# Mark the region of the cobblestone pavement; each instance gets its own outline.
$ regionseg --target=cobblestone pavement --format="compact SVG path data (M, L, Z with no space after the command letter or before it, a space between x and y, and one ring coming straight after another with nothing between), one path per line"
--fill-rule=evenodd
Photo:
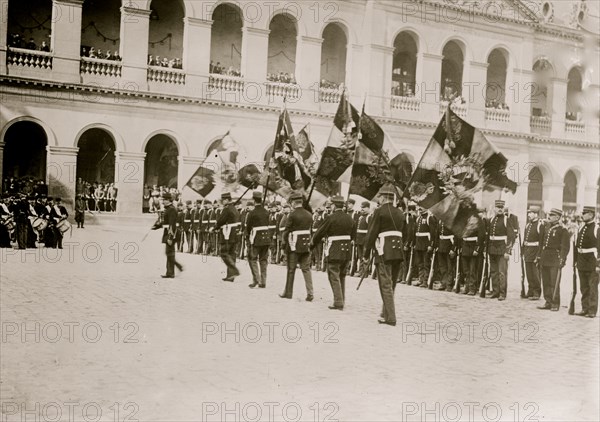
M279 299L285 280L285 267L271 265L267 289L249 290L250 273L246 262L239 263L243 274L233 283L223 282L224 268L219 259L177 254L186 270L172 280L161 279L165 261L159 233L154 231L142 243L143 229L131 227L108 228L96 226L74 231L59 256L55 250L0 251L2 340L0 353L2 421L40 420L165 421L331 421L504 420L599 421L599 320L568 316L565 306L557 313L534 309L541 303L519 300L519 265L511 264L508 300L501 302L399 285L395 294L399 326L392 327L376 324L381 304L376 281L368 279L357 293L358 278L349 278L346 309L342 312L327 309L333 298L324 272L314 274L315 300L307 304L302 276L298 271L293 300ZM571 271L564 271L561 291L564 306L571 295Z

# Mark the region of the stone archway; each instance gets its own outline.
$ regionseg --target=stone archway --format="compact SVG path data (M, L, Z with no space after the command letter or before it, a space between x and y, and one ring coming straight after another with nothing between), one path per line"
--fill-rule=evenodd
M3 154L3 177L5 181L4 189L8 190L11 186L5 184L10 183L10 179L32 179L46 181L47 167L47 155L46 148L48 144L48 139L45 131L39 124L29 121L20 121L13 124L7 129L3 140L5 143Z

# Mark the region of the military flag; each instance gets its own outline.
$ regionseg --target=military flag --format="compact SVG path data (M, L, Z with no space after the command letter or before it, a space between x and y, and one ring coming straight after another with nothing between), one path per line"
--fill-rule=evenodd
M517 184L506 176L507 159L483 134L479 129L475 128L460 118L448 107L412 176L405 191L405 195L423 207L429 210L457 235L462 236L468 226L475 222L471 218L476 213L475 194L483 190L489 191L504 190L516 193Z
M214 189L216 185L216 173L214 168L205 167L201 165L192 176L189 180L185 186L189 188L205 199Z

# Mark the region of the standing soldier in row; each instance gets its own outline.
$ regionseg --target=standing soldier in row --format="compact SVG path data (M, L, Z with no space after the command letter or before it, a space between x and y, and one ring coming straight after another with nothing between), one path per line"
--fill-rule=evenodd
M437 221L435 217L429 213L426 209L422 209L420 214L416 220L414 251L414 259L415 265L418 271L419 282L414 286L419 286L424 288L428 287L427 281L431 263L430 256L432 252L436 234L436 229Z
M215 226L212 230L219 233L218 234L221 260L226 264L226 276L223 281L233 282L235 278L241 274L236 266L236 255L237 232L240 228L240 217L237 210L231 201L231 193L227 192L221 194L221 201L223 209L218 216Z
M364 252L366 237L371 216L369 215L370 207L370 203L367 201L363 201L361 205L360 215L356 224L356 231L354 236L354 240L356 249L355 256L355 262L352 274L356 272L360 274L366 269L362 267L362 257Z
M323 254L323 241L313 244L314 247L312 255L312 260L316 270L321 271L322 260ZM318 207L316 211L313 216L313 221L312 225L311 230L312 235L314 235L323 223L324 219L324 211L323 207Z
M454 259L456 256L457 243L454 235L444 223L440 221L438 232L439 234L437 242L437 259L439 267L441 284L436 290L446 290L451 291L453 286L454 274Z
M202 206L202 200L196 200L194 208L192 214L192 223L191 227L192 237L192 247L190 253L197 254L199 253L201 242L201 236L200 229L202 218L203 211Z
M404 217L402 211L393 205L395 190L393 186L385 185L380 191L380 205L374 212L371 219L366 237L365 249L363 255L363 265L368 265L371 250L375 247L375 262L378 281L383 304L381 318L378 323L396 326L396 317L394 299L395 282L398 277L403 256L402 232L404 227Z
M469 222L461 240L460 245L461 249L460 253L460 257L464 282L465 282L464 293L473 296L477 294L478 280L478 265L480 261L480 257L484 254L484 246L486 238L485 222L478 213L470 217ZM457 293L460 291L460 285L459 283ZM452 291L452 284L448 290Z
M560 209L553 208L550 212L548 218L549 221L541 239L541 245L538 255L538 259L541 266L541 271L545 304L537 308L544 310L558 311L560 306L560 277L562 269L565 266L570 247L570 236L568 230L559 223L563 213Z
M287 265L287 274L285 290L279 297L284 298L291 299L293 295L293 288L296 269L297 265L299 265L304 277L307 292L306 301L311 301L314 299L312 277L310 267L310 251L309 247L310 239L310 230L312 222L312 214L303 208L303 196L299 193L293 193L290 197L290 203L294 209L290 214L286 224L283 239L286 245L288 258Z
M523 239L523 243L521 246L523 252L522 255L524 262L525 270L528 286L526 297L531 300L539 300L542 290L541 291L540 274L537 259L540 246L540 241L544 234L545 227L542 223L539 218L540 207L531 205L528 210L527 215L528 221L525 228Z
M415 263L414 262L414 246L416 227L416 205L413 203L408 203L408 211L404 216L403 245L403 261L401 265L401 271L400 280L401 284L412 285L412 274L414 274ZM411 272L410 276L410 280L408 279L409 275L409 271ZM408 267L412 264L412 268Z
M574 257L580 280L581 299L582 309L577 315L592 318L596 316L598 308L598 289L600 265L599 255L600 249L600 225L594 222L595 210L594 206L585 206L582 213L583 223L577 234L577 237L575 242Z
M178 202L177 207L177 251L181 253L183 250L183 245L185 237L184 232L183 234L184 229L184 225L185 211L183 202Z
M248 212L245 228L245 234L248 246L248 261L251 271L253 279L253 283L249 285L250 289L255 287L266 288L269 247L270 243L269 232L269 213L263 206L263 195L259 190L253 193L254 208Z
M278 226L277 228L278 217L276 209L276 205L274 201L269 204L269 235L271 240L270 247L270 264L277 264L277 250L278 252L277 244L278 246L277 240Z
M285 227L287 223L287 220L291 211L290 205L287 203L283 205L282 210L278 224L278 236L279 236L278 240L279 248L278 263L282 263L287 262L287 257L286 253L287 249L285 246L285 242L283 238L283 234L285 230Z
M352 256L352 235L354 228L354 221L351 215L343 211L344 203L344 197L335 195L332 199L333 207L332 212L324 221L312 238L310 248L314 249L315 245L321 242L323 238L327 237L326 254L328 257L328 268L327 266L328 277L333 293L334 303L328 308L334 310L343 310L345 303L345 280L349 262Z
M506 300L507 288L507 277L508 261L516 238L515 231L510 219L506 216L504 208L506 202L502 200L495 200L495 209L496 215L491 219L489 227L489 233L487 241L489 258L490 258L490 272L493 292L491 298L496 298L500 301Z

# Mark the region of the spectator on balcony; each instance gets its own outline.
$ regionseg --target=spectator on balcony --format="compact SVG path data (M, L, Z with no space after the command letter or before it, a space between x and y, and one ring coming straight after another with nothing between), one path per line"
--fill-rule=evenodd
M37 46L33 38L30 38L29 42L26 45L26 49L33 50L37 50Z
M97 58L96 52L94 47L91 47L89 51L88 57L91 58Z
M182 69L182 60L178 58L176 59L175 60L174 68L178 69Z
M14 34L10 34L8 39L9 47L16 48L21 48L22 44L22 38L20 34L12 33Z
M97 49L97 50L96 54L97 58L101 59L104 58L104 54L101 49Z
M155 59L153 55L149 55L148 58L148 65L150 66L154 66L156 62L155 63Z
M168 67L169 63L169 61L166 57L162 59L161 64L162 67Z
M113 60L113 56L110 50L107 50L104 57L105 60Z
M47 42L43 41L39 49L40 51L45 52L50 52L50 47L45 43Z

